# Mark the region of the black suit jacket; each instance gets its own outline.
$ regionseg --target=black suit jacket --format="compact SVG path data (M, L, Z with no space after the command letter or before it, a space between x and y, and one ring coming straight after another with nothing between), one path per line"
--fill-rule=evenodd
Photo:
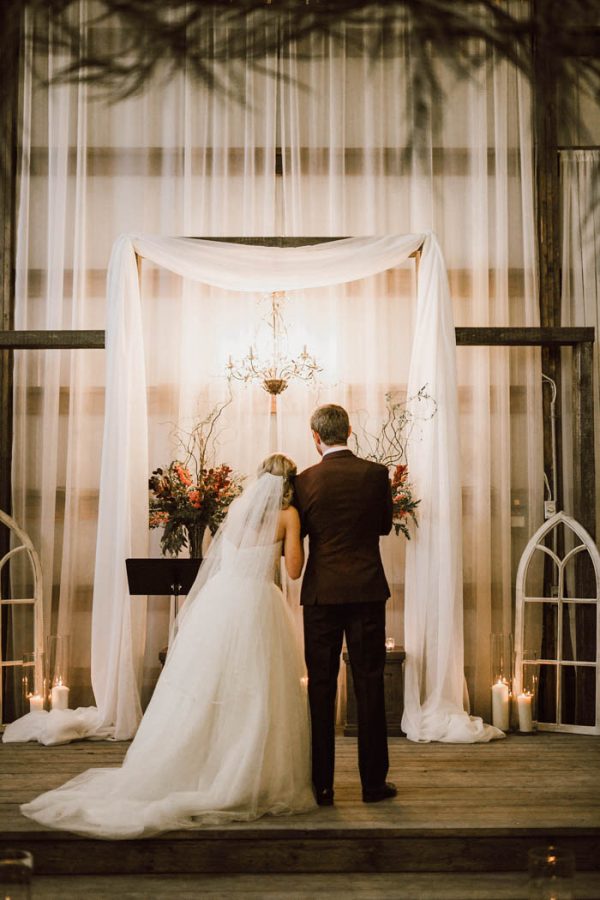
M309 535L309 554L301 591L301 603L305 605L376 601L385 601L390 593L384 572L379 549L379 536L390 532L392 524L392 495L388 471L385 466L358 458L349 449L327 453L319 463L305 470L296 477L295 485L296 499L302 523L302 533Z

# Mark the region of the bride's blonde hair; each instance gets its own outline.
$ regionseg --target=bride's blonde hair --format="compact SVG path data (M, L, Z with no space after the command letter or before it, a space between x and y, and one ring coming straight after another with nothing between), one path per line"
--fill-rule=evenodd
M286 510L290 505L293 498L293 488L292 479L296 475L297 469L295 462L287 456L281 453L274 453L264 459L257 471L258 476L265 472L277 476L283 476L283 488L281 508Z

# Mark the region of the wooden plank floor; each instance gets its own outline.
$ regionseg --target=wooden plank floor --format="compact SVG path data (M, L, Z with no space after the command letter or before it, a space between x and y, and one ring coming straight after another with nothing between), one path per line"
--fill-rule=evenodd
M600 867L600 739L589 736L541 733L530 736L510 735L506 740L480 745L414 744L403 738L390 738L390 779L396 782L400 795L393 801L366 805L361 802L356 763L356 739L339 737L337 742L336 805L296 817L266 818L253 823L175 833L141 841L116 842L91 840L37 826L19 814L18 805L90 767L119 765L128 744L105 742L80 742L61 747L42 747L37 744L0 744L0 846L28 846L34 851L38 872L51 875L108 873L134 874L298 872L429 872L524 871L528 846L556 841L575 850L580 872Z
M346 897L355 900L526 900L530 897L527 872L510 873L444 874L435 873L419 874L406 872L387 874L271 875L121 876L49 876L33 877L33 900L62 900L66 898L93 900L118 897L122 900L195 900L199 897L221 900L313 900L339 900ZM573 895L578 900L598 900L600 896L600 873L576 873Z

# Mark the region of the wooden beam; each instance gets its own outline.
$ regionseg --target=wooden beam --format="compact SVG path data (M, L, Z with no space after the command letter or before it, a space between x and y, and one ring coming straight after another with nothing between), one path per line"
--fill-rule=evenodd
M456 327L457 346L575 346L581 343L592 343L595 339L595 329L591 327L551 328L474 327ZM105 332L101 330L52 330L13 331L0 332L0 348L21 349L103 349L105 345Z
M593 343L580 343L573 348L572 361L573 491L573 517L583 525L594 540L596 529L596 499L594 441L593 366ZM575 636L577 651L580 659L593 659L596 652L597 630L595 620L590 619L591 610L587 604L575 604ZM587 554L579 553L575 558L575 597L596 597L595 575ZM594 721L596 698L587 688L586 682L576 676L572 684L575 694L575 721Z
M537 228L537 243L540 322L543 327L559 327L561 322L561 308L559 203L560 191L559 172L556 62L544 39L533 42L533 127ZM545 346L542 351L542 372L556 384L556 410L558 421L555 447L553 448L550 405L551 391L545 388L542 395L543 411L543 469L552 483L551 473L554 459L555 465L556 501L558 510L563 508L563 483L561 417L561 359L559 346ZM540 21L544 18L548 29L560 28L564 15L558 0L534 0L534 13Z
M595 338L594 328L520 327L478 327L474 328L456 327L456 345L463 346L542 346L555 347L575 345L581 342L593 342Z
M573 515L585 528L595 540L596 522L595 456L594 439L593 378L593 343L583 342L573 346L572 363L573 456ZM595 590L593 585L589 584L578 588L578 590ZM578 592L577 596L593 596L593 594Z
M159 178L166 170L182 176L187 155L193 170L202 168L206 177L215 177L227 172L229 176L243 175L250 163L256 171L274 170L274 175L280 177L291 168L291 152L290 148L244 147L199 147L186 151L183 146L130 146L88 146L85 150L85 163L88 177ZM374 170L387 178L410 178L415 170L414 148L407 146L356 147L332 148L324 146L298 148L297 161L301 173L309 173L313 176L328 176L332 170L343 171L347 177L364 175ZM480 158L480 148L432 146L430 150L431 175L465 178L471 174L474 161ZM37 177L48 177L48 147L38 146L31 149L31 174ZM519 149L507 147L505 159L509 176L517 176L520 166ZM78 149L72 147L67 150L67 174L75 176L78 164ZM486 168L489 176L493 177L496 171L496 148L486 150Z
M321 237L317 236L307 237L267 236L228 236L224 237L202 236L195 236L187 236L195 240L207 240L218 242L271 247L290 248L309 246L321 243L327 243L347 239L348 236L335 236Z
M41 350L52 349L103 349L105 345L105 330L34 330L20 331L0 331L0 348Z
M16 209L17 156L17 137L19 44L15 42L6 52L9 57L3 61L3 71L12 75L6 84L12 84L12 90L6 89L0 92L0 129L2 136L0 149L0 334L11 330L14 325L14 268ZM12 509L11 494L11 472L13 425L13 353L9 346L0 352L0 509L10 514ZM8 18L22 15L15 6L2 4L0 12L0 27L9 28ZM9 536L6 529L0 529L0 558L9 548ZM9 578L7 566L2 575L3 579ZM14 32L14 20L10 27Z

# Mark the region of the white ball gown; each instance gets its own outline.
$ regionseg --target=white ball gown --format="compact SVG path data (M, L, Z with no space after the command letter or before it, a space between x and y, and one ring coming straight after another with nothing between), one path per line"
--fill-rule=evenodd
M143 720L120 769L91 769L20 808L25 815L44 825L107 839L134 838L171 830L252 820L264 815L286 815L308 811L316 805L311 787L309 723L303 664L290 613L273 577L281 559L281 543L273 543L283 479L265 474L233 504L183 608L179 628Z

